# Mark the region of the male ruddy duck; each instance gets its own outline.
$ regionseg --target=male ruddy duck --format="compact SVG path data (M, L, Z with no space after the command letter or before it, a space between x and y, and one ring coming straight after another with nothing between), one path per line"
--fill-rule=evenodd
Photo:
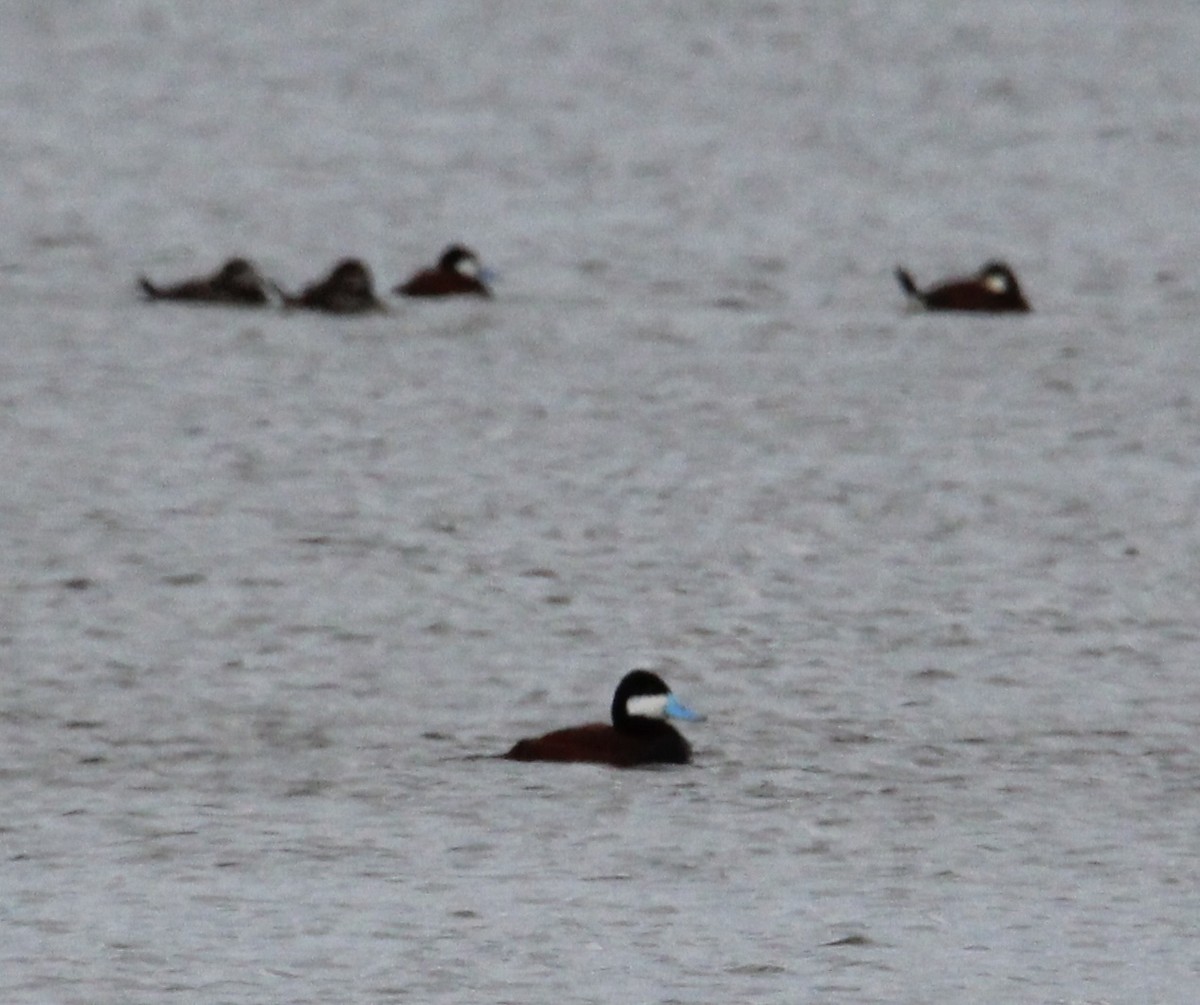
M521 739L504 757L508 759L523 761L587 762L622 767L656 764L687 764L691 758L691 748L687 741L666 719L673 718L688 721L700 721L703 717L682 705L659 676L648 670L638 669L627 674L616 688L611 707L612 724L595 723L557 730L536 738Z
M989 261L973 276L946 280L923 291L918 289L910 274L902 268L897 268L896 276L904 292L926 309L937 310L991 312L1029 312L1030 308L1011 269L1002 261Z
M305 286L299 295L290 296L282 293L284 306L335 313L356 313L387 309L375 296L371 271L361 260L354 258L340 260L325 278Z
M486 282L489 277L475 252L461 245L455 244L446 248L436 265L419 271L406 281L394 287L393 292L401 295L415 297L434 297L462 295L492 296Z
M236 257L228 260L218 271L208 276L193 278L167 286L157 286L144 276L138 278L138 283L148 299L157 299L255 306L266 305L269 301L266 282L251 263L245 258Z

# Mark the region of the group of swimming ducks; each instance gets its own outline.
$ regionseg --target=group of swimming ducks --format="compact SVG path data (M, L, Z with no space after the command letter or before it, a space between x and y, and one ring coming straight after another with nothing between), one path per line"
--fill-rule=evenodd
M260 307L277 301L285 307L344 314L387 310L376 296L371 271L359 258L340 260L326 276L305 286L298 294L288 294L275 283L263 277L250 261L241 257L230 259L215 273L162 287L141 276L138 284L149 299L201 302ZM928 310L984 312L988 313L1027 312L1031 309L1012 270L1002 261L992 260L973 275L948 279L921 290L906 269L898 268L895 274L902 289L912 302ZM489 274L474 251L458 243L447 247L435 265L422 269L392 289L394 294L408 297L491 296Z
M519 740L503 757L510 760L595 763L625 768L658 764L685 764L691 762L691 745L668 720L699 721L704 718L681 703L658 674L638 668L625 675L616 689L611 703L611 723L595 723L555 730L540 736ZM376 296L370 270L358 259L343 259L324 277L291 296L263 277L247 259L235 257L214 274L160 287L143 277L138 281L147 298L261 307L278 299L284 306L337 313L353 313L386 309ZM933 311L1028 312L1030 308L1011 269L1001 261L989 261L974 275L946 280L921 290L907 271L899 267L895 274L904 293L917 305ZM398 295L415 297L466 295L487 297L491 295L477 254L457 243L448 247L434 266L421 270L392 290Z
M157 285L144 276L137 281L148 299L220 304L250 307L264 306L277 302L288 308L309 309L328 313L351 314L387 310L386 305L376 296L372 273L366 264L357 258L347 258L336 263L327 275L303 287L299 293L290 294L262 275L249 259L238 257L227 260L214 274L184 280L170 285ZM448 246L435 265L422 269L392 289L397 295L412 297L441 297L461 295L489 297L488 274L474 251L460 244Z

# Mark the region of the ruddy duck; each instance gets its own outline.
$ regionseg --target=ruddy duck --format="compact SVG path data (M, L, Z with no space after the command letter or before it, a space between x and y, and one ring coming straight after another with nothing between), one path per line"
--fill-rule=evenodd
M619 767L630 767L653 764L687 764L691 758L691 748L687 741L666 719L671 718L687 721L700 721L703 717L682 705L659 676L648 670L638 669L630 672L620 681L613 698L611 712L612 724L595 723L557 730L539 737L519 740L504 757L513 760L599 763Z
M193 278L168 286L157 286L144 276L138 278L138 283L147 298L170 300L258 306L269 303L267 284L251 262L244 258L237 257L228 260L218 271L209 276Z
M404 282L394 287L393 292L401 295L415 297L436 297L460 295L492 296L486 282L490 275L482 266L476 253L462 245L454 244L446 249L435 266L423 269Z
M325 278L305 286L300 294L292 296L283 295L284 306L335 313L359 313L376 310L386 310L385 306L375 297L372 275L368 267L359 259L349 258L339 261Z
M1030 308L1011 269L1001 261L989 261L973 276L946 280L923 291L919 290L909 273L902 268L897 268L896 276L905 293L928 310L992 312L1029 312Z

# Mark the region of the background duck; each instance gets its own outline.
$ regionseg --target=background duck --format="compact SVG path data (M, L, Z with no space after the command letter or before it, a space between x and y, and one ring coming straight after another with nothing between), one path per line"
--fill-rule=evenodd
M270 299L267 290L267 283L248 259L236 257L228 260L215 272L210 275L188 279L168 286L157 286L144 276L139 277L138 284L148 299L155 299L246 305L255 306L268 304Z
M376 310L386 310L384 304L378 300L374 292L373 277L368 267L358 258L347 258L339 261L325 278L307 285L300 294L293 296L282 294L284 306L335 313L358 313Z
M921 292L910 275L903 267L896 268L896 276L902 288L907 295L926 309L989 312L1027 312L1031 309L1022 292L1014 274L1006 263L994 260L988 262L973 276L947 279Z
M476 253L463 245L455 244L446 248L436 265L421 270L393 289L396 294L414 297L435 297L461 295L491 296L491 292L486 283L490 274L482 266Z

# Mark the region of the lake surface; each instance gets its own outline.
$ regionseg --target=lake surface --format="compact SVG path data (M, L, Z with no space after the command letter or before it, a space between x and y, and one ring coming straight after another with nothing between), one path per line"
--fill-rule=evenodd
M1200 626L1199 81L1200 7L1188 3L942 4L300 2L282 5L29 1L0 9L3 176L0 559L0 998L7 1003L464 1002L1193 1003L1200 976ZM468 241L501 276L492 302L393 303L389 315L362 319L146 304L135 293L137 274L172 281L244 253L289 289L358 254L385 291L454 240ZM613 687L631 666L655 667L709 721L684 727L697 755L688 768L630 771L492 760L521 736L606 716ZM924 283L994 258L1010 260L1036 310L1025 318L911 314L891 273L902 262Z

